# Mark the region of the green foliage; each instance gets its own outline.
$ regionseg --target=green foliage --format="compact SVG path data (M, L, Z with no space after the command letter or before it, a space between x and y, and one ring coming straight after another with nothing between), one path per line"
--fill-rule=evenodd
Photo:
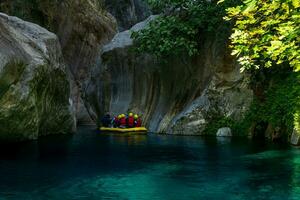
M261 68L267 68L284 63L288 64L296 70L300 70L300 5L299 0L244 0L243 4L235 7L228 8L226 20L235 20L235 23L231 37L232 47L233 49L232 54L237 56L239 62L242 66L242 69Z
M296 132L300 133L300 110L297 110L295 114L294 115L294 128L298 131Z
M251 125L248 120L242 119L244 120L237 121L232 119L232 118L220 115L219 117L218 115L214 117L206 127L204 131L205 135L214 135L217 133L218 129L223 127L227 127L231 128L233 136L245 136L246 133L247 135L247 130L250 126Z
M234 126L235 122L231 118L223 116L216 116L215 118L210 121L210 122L206 127L204 131L205 135L215 135L217 133L218 129L224 127L228 127L232 128Z
M263 100L256 99L253 103L245 119L252 122L266 122L270 123L274 127L280 127L286 129L287 133L291 132L294 126L294 121L295 113L300 110L300 96L299 98L300 91L300 78L298 73L288 72L284 75L277 73L271 82L271 86L269 88L265 93L265 99Z
M234 136L245 136L249 130L252 124L259 124L262 122L266 124L270 124L274 127L280 127L286 135L290 134L294 128L300 131L300 122L299 118L300 108L300 74L292 71L285 68L281 69L275 68L277 69L263 69L265 74L269 75L264 78L264 83L269 83L264 91L263 97L256 96L244 118L238 121L232 119L215 113L211 114L212 118L206 128L205 133L209 135L215 134L220 127L230 127ZM259 78L251 81L256 85L257 81L261 82L263 78L254 75L253 79Z
M274 127L279 127L284 129L286 133L290 133L293 127L297 125L298 114L300 110L300 95L299 75L291 70L300 71L300 0L244 0L242 5L232 7L227 9L227 13L226 20L236 21L235 23L231 37L232 54L237 56L243 70L248 70L251 74L253 78L252 83L259 85L261 92L256 96L257 98L254 102L245 120L257 123L263 122L269 123Z
M38 126L39 134L48 134L67 133L71 130L72 122L72 118L68 109L69 96L70 90L67 76L66 76L65 72L58 68L54 69L47 65L41 65L35 70L35 74L34 78L30 81L30 88L33 96L35 100L35 104L36 112L38 116Z
M220 5L206 0L148 0L149 4L156 10L160 12L165 12L154 20L150 22L149 27L138 32L133 32L132 37L137 45L136 50L139 52L147 52L157 56L158 57L164 57L174 55L187 54L190 56L197 55L201 42L201 38L204 35L215 35L219 27L224 23L222 18L225 14L225 7L231 6L238 0L230 0L224 4Z

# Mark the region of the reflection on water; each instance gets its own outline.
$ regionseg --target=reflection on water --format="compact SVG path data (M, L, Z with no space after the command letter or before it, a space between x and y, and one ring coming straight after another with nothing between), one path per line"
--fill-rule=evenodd
M291 198L295 199L299 199L300 197L300 149L299 151L294 154L298 154L293 157L293 162L292 164L293 168L291 176L291 183L290 181L291 190L290 194Z
M227 138L210 138L156 135L123 136L101 135L89 127L82 127L77 135L71 136L57 136L45 137L38 141L2 146L0 148L0 199L131 199L144 200L160 199L165 200L204 199L300 199L300 150L287 146L278 146L265 143L256 143L245 139Z

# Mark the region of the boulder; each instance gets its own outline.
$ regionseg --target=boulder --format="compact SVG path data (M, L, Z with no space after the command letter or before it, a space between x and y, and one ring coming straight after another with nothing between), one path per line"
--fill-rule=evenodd
M231 137L232 135L231 129L228 127L223 127L219 129L218 130L216 134L217 137Z
M73 131L75 127L74 114L72 104L70 97L70 88L69 79L66 67L63 62L60 45L56 35L35 24L27 22L15 17L0 13L0 125L0 140L18 140L35 139L42 135L52 134L69 133Z
M291 144L296 146L300 145L300 134L295 130L294 130L291 136L290 141Z
M72 75L70 76L73 80L71 84L71 94L75 109L76 109L76 117L79 123L92 123L93 111L89 109L85 103L85 92L87 85L87 80L89 80L92 69L95 68L100 61L100 54L101 46L107 42L116 34L117 28L117 24L114 17L104 9L103 1L95 0L66 0L56 1L50 0L36 1L2 0L0 3L0 9L5 12L11 15L16 15L22 18L40 25L55 33L58 37L61 46L64 59ZM22 7L22 12L19 12L17 8L19 8Z

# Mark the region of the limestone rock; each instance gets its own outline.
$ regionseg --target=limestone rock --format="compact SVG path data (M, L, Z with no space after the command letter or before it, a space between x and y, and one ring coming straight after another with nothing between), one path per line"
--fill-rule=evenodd
M206 88L202 93L202 95L195 100L182 111L173 121L170 132L178 133L178 131L183 132L187 131L185 127L186 127L186 123L190 122L194 120L202 120L206 122L201 127L195 126L194 128L190 128L189 131L192 130L191 134L197 134L202 133L206 126L214 116L224 116L229 117L235 120L240 120L244 115L247 111L251 103L253 98L253 94L251 90L248 86L248 79L246 75L241 75L238 67L236 64L232 63L230 71L216 73L212 74L211 80L207 83ZM224 67L224 63L220 63L216 65L217 69Z
M296 145L296 146L300 145L300 134L295 130L294 130L291 137L290 142L292 145Z
M143 29L148 25L150 21L154 20L157 16L156 15L152 15L145 20L137 24L136 24L129 30L124 31L116 34L112 40L108 44L104 46L102 50L102 54L104 54L107 52L109 52L119 48L122 49L129 47L131 47L133 44L133 40L131 37L131 32L134 31L138 31Z
M0 13L0 125L0 140L16 140L35 139L39 136L49 134L70 133L74 128L75 124L72 106L72 102L70 98L70 90L68 76L63 60L59 43L56 35L37 25L27 22L15 17L11 17L4 14Z
M231 129L228 127L224 127L219 129L218 130L216 134L217 137L231 137L232 135Z

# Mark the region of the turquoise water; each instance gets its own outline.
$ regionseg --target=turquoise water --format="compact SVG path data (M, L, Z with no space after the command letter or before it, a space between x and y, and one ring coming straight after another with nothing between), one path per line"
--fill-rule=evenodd
M0 199L18 199L22 200L33 199L53 199L62 200L89 199L93 200L106 199L162 200L207 199L256 199L281 199L285 200L300 199L300 150L289 146L283 146L252 142L245 139L186 137L178 136L149 135L145 136L117 136L101 135L89 127L83 127L73 136L57 136L45 137L38 141L4 146L0 146Z

